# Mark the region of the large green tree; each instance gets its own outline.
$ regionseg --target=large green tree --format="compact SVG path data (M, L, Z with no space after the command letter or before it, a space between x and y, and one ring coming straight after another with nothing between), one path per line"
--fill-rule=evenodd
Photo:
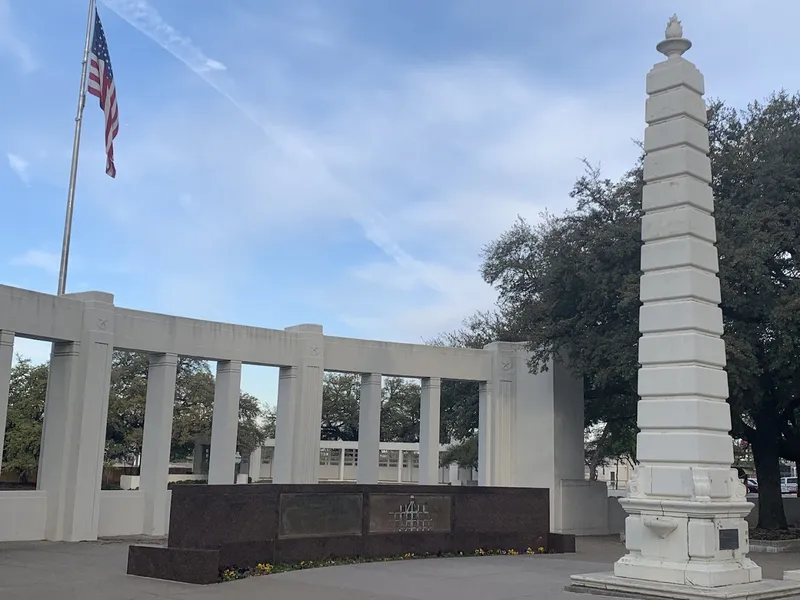
M354 441L358 439L360 390L360 376L356 374L328 372L324 374L321 434L322 439ZM381 407L380 428L382 441L405 442L419 442L421 388L419 383L415 380L396 377L383 378L381 397Z
M336 440L353 441L358 440L359 416L360 380L358 375L346 373L333 373L329 372L324 374L321 433L321 440Z
M119 460L131 463L141 452L149 358L143 353L115 351L112 361L112 371L106 451L106 460ZM195 438L210 437L213 409L215 379L208 362L203 360L181 357L178 362L173 419L171 456L173 460L186 460L193 450ZM263 407L258 398L243 392L240 396L237 450L243 455L247 455L266 439L272 414Z
M737 112L716 101L709 108L709 118L725 333L734 435L748 440L753 450L761 492L758 526L773 530L787 527L779 486L778 456L792 451L792 418L799 407L800 292L797 261L800 236L800 98L782 93ZM485 249L482 276L497 289L499 297L496 319L521 339L530 341L532 370L543 369L550 359L568 360L572 369L586 378L586 425L604 423L610 439L631 439L635 429L637 365L641 199L643 182L641 161L619 181L610 181L593 168L577 181L571 195L576 203L575 209L561 216L546 215L534 226L521 219Z
M33 365L30 360L18 357L11 371L7 416L4 439L2 468L16 473L20 482L24 483L35 478L38 464L48 372L48 365Z
M28 359L19 359L12 369L4 452L3 468L16 471L21 481L33 477L37 469L48 374L48 364L32 365ZM149 361L145 354L115 350L113 355L106 439L106 460L135 464L137 457L141 454ZM214 393L214 377L206 361L184 358L180 358L178 363L173 421L171 459L182 460L190 457L196 437L210 436ZM248 454L274 432L274 415L271 410L263 408L259 400L248 393L242 393L240 399L237 450L244 455Z

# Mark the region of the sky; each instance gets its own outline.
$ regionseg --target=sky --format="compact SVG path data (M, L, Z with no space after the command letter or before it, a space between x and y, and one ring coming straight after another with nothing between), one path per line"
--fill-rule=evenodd
M534 222L544 210L558 214L573 206L568 194L586 159L614 179L633 166L644 131L645 73L663 57L654 50L670 15L676 11L693 46L687 55L705 75L707 95L740 108L779 89L797 90L800 68L794 36L800 5L790 1L713 3L696 1L582 0L543 2L517 0L293 0L98 0L114 71L122 126L115 142L117 178L104 175L103 118L95 97L86 98L67 291L103 290L114 294L117 306L278 329L301 323L320 323L326 334L418 343L457 327L470 313L492 307L496 293L480 278L481 248L508 229L519 215ZM88 0L0 0L0 78L4 92L0 124L0 283L50 293L56 290ZM242 388L272 404L278 387L275 370L245 366ZM19 339L15 351L36 361L47 360L47 345Z

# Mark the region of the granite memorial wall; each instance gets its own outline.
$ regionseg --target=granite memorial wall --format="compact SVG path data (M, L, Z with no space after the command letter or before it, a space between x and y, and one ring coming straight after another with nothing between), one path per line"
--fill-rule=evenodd
M167 546L132 545L129 550L128 574L202 584L218 582L219 572L227 568L251 568L260 563L290 563L348 557L377 558L414 554L473 553L477 548L525 551L528 547L553 552L574 552L574 536L549 533L549 493L548 489L393 485L263 485L176 486L173 493Z

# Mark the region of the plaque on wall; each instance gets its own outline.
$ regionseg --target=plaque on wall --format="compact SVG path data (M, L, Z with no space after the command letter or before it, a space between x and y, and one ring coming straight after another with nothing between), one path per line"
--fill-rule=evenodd
M280 513L278 538L323 537L345 535L362 535L362 494L312 493L289 493L280 495Z
M451 508L452 500L450 496L415 494L370 494L370 533L421 532L447 532L451 530Z
M719 529L719 550L739 550L739 529Z

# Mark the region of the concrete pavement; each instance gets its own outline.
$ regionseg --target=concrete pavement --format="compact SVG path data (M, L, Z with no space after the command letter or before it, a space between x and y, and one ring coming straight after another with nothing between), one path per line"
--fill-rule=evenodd
M320 600L548 600L565 599L580 600L587 597L563 592L571 574L610 570L611 565L624 551L624 546L613 538L580 538L576 555L498 556L416 560L340 566L273 575L210 586L199 586L129 577L125 573L128 540L110 540L88 543L70 544L41 542L0 544L0 600L189 600ZM751 554L763 568L765 577L780 578L783 570L800 568L800 554Z

